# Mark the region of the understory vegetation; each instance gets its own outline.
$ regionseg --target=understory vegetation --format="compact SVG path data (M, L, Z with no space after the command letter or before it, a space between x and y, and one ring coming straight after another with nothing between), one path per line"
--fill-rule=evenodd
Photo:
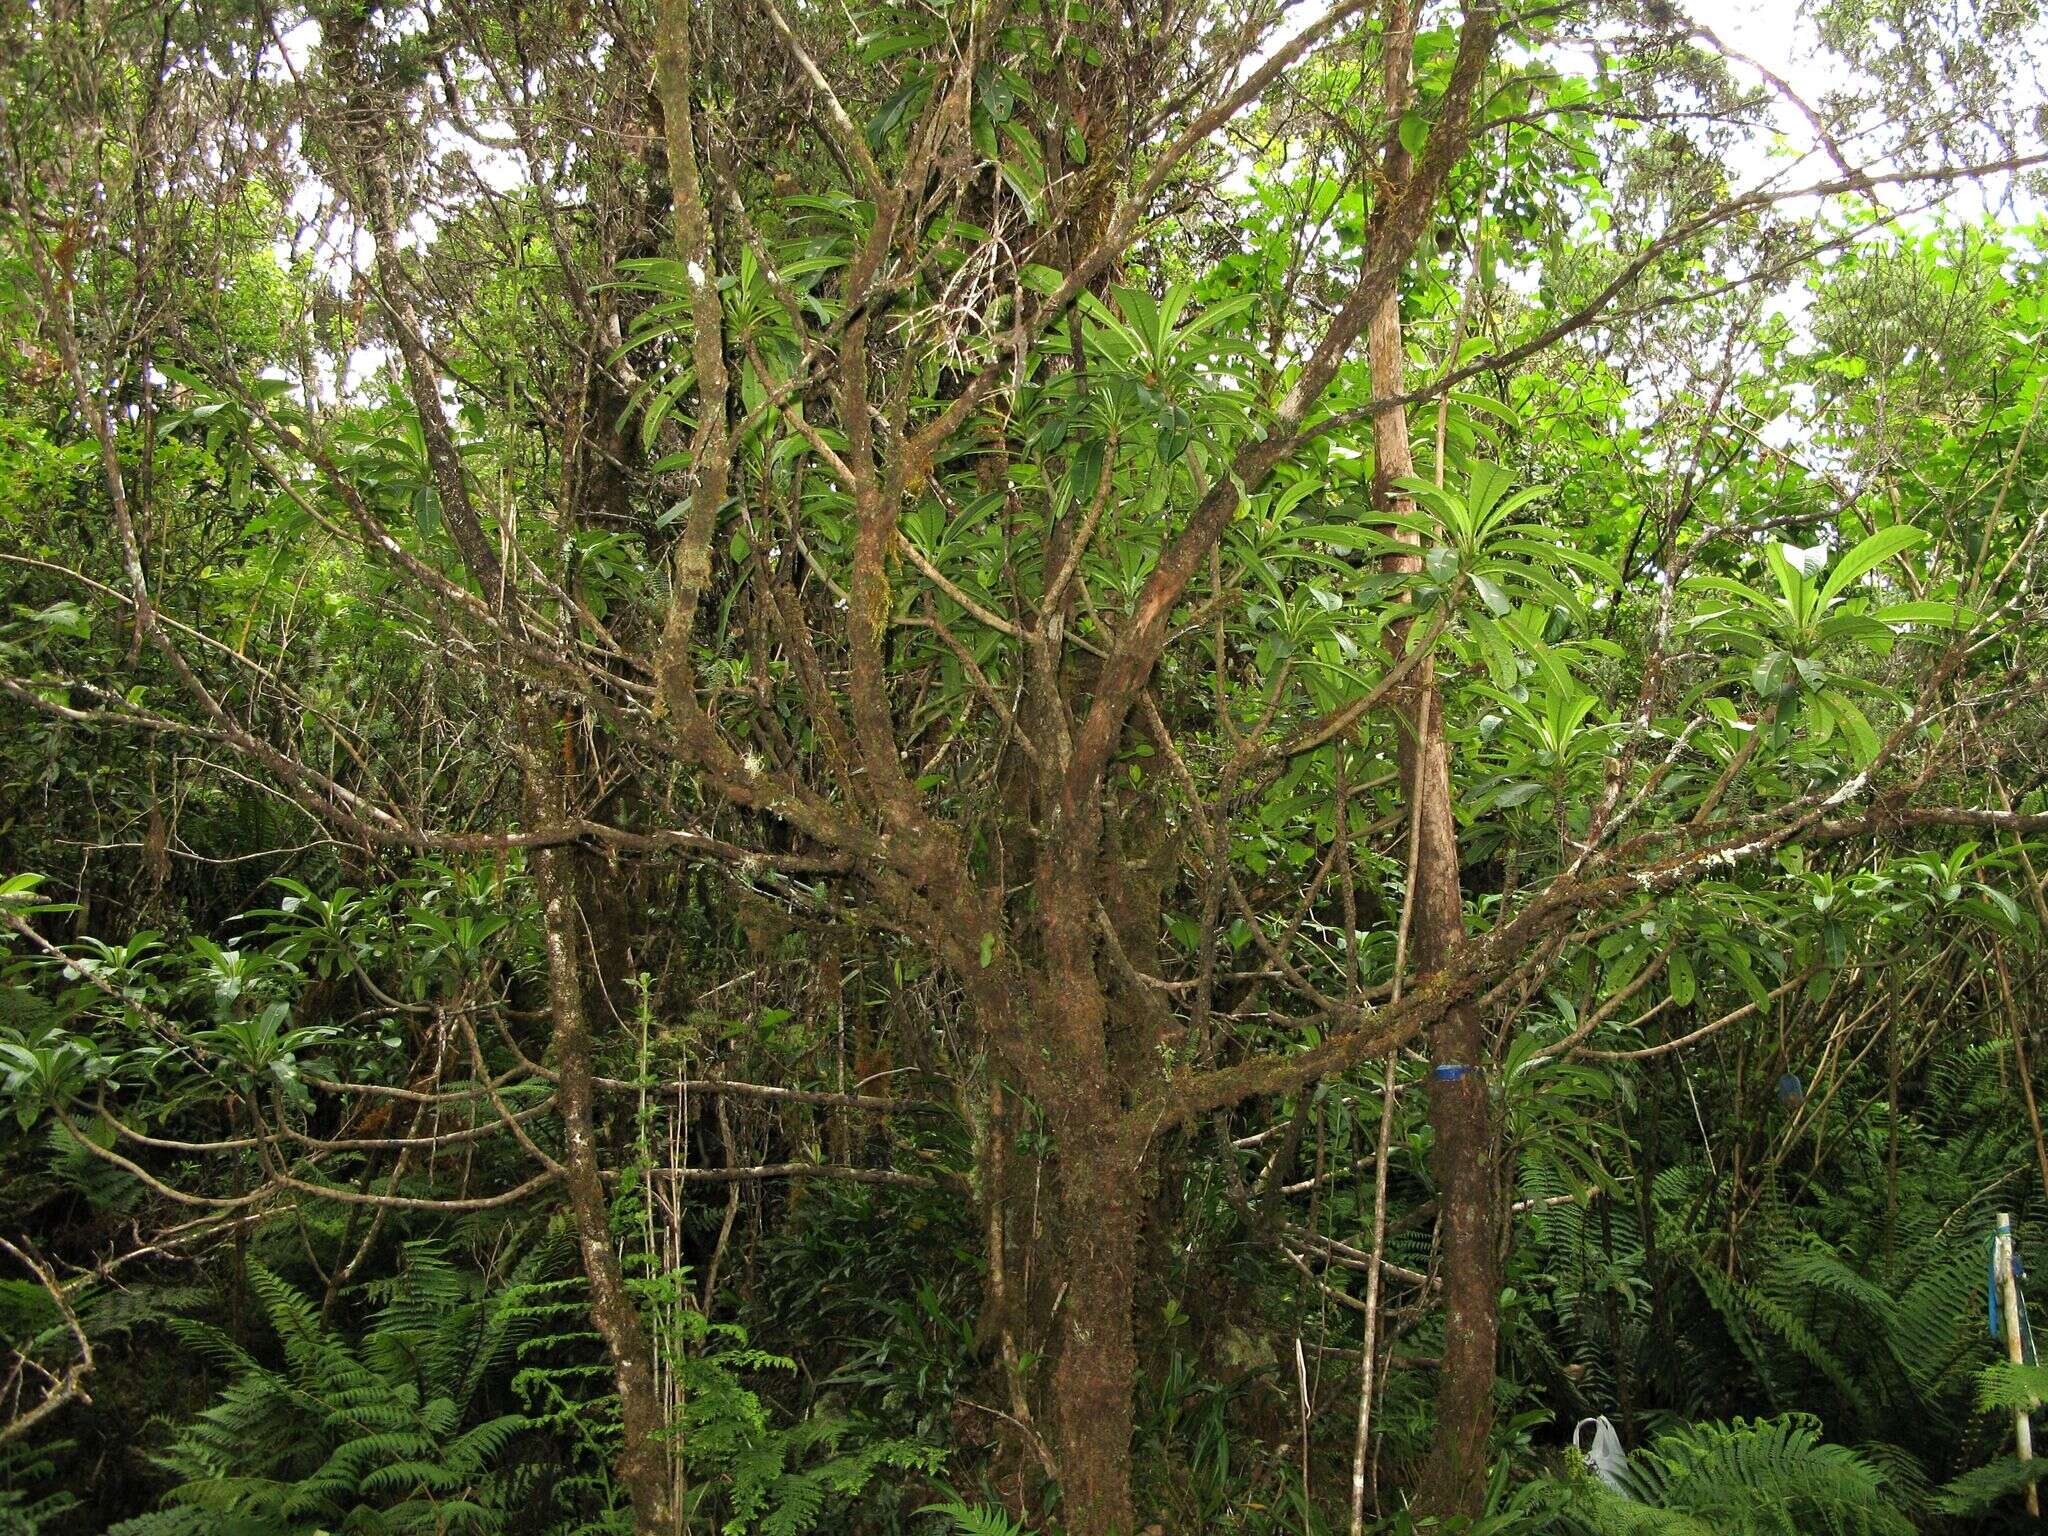
M2048 1394L2024 1294L2026 1260L2048 1263L2048 278L2041 20L2032 5L1814 0L1755 32L1663 0L917 0L25 1L0 17L0 1536L1321 1536L1812 1536L2034 1529L2027 1417Z

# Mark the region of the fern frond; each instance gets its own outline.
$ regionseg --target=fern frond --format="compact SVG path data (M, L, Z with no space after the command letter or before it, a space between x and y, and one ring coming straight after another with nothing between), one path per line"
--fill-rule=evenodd
M1979 1412L2032 1410L2048 1399L2048 1366L2002 1361L1991 1364L1977 1374L1976 1408Z
M2029 1483L2042 1481L2048 1474L2048 1467L2038 1460L2022 1462L2015 1454L1966 1472L1945 1484L1933 1499L1934 1507L1945 1513L1962 1516L1981 1513L1995 1503L2021 1492Z

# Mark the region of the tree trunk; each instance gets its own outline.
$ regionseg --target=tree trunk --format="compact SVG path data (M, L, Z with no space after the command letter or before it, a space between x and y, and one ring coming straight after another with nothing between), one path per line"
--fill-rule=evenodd
M1445 1334L1436 1404L1436 1438L1413 1504L1421 1515L1477 1517L1483 1508L1498 1333L1498 1244L1492 1112L1484 1068L1491 1051L1480 1010L1466 1003L1448 1012L1430 1031L1429 1114L1434 1133L1433 1169L1439 1190ZM1407 722L1412 729L1401 754L1404 787L1420 800L1412 949L1418 976L1442 968L1463 936L1462 900L1446 747L1434 688L1425 677Z
M1436 1439L1415 1493L1414 1509L1421 1515L1477 1517L1483 1507L1498 1329L1498 1246L1491 1104L1484 1074L1489 1047L1484 1018L1465 1003L1451 1010L1430 1030L1429 1114L1434 1133L1433 1168L1439 1188L1446 1332L1436 1403ZM1441 968L1464 938L1462 890L1447 747L1432 664L1426 660L1416 669L1402 701L1398 768L1416 832L1410 948L1418 978ZM1375 497L1383 509L1412 509L1393 482L1414 472L1406 412L1396 408L1375 418ZM1368 344L1373 394L1383 400L1403 393L1404 348L1397 290L1384 301L1368 328ZM1395 121L1407 98L1415 12L1403 0L1392 0L1388 13L1387 95ZM1408 174L1407 153L1392 132L1385 150L1388 179L1397 182ZM1421 552L1387 556L1386 569L1411 572L1421 568ZM1397 655L1411 637L1405 620L1389 630Z
M1102 866L1116 855L1105 833L1102 805L1059 805L1057 787L1047 780L1039 801L1057 828L1039 847L1035 886L1041 967L1033 982L1030 1054L1015 1061L1047 1117L1055 1141L1053 1253L1058 1275L1050 1404L1064 1528L1072 1536L1121 1536L1131 1530L1130 1464L1136 1367L1133 1319L1137 1241L1143 1206L1138 1176L1145 1152L1121 1130L1124 1101L1112 1040L1111 990L1102 976L1096 915L1104 911Z
M670 1455L680 1450L665 1440L666 1419L654 1372L651 1344L612 1245L609 1202L604 1188L594 1126L591 1048L578 943L573 874L567 851L552 847L535 853L535 877L543 908L558 1103L563 1129L563 1181L590 1295L593 1323L606 1344L620 1398L623 1434L615 1469L632 1502L635 1536L673 1536L679 1529L673 1498Z
M1114 1135L1086 1122L1060 1128L1058 1205L1063 1294L1057 1304L1058 1344L1052 1380L1056 1458L1061 1479L1063 1528L1073 1536L1114 1536L1132 1530L1130 1467L1136 1358L1132 1324L1138 1226L1141 1213L1137 1158L1118 1145Z

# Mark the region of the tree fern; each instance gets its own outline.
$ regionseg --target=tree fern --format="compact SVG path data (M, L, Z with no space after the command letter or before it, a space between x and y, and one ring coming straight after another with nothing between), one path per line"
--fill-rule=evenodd
M1960 1516L1979 1514L2020 1493L2030 1484L2048 1480L2048 1465L2038 1460L2022 1461L2015 1455L2007 1455L1985 1465L1970 1469L1947 1483L1934 1497L1934 1506L1945 1513Z
M1550 1512L1549 1524L1585 1536L1912 1536L1914 1527L1900 1510L1890 1478L1873 1460L1848 1447L1822 1441L1816 1421L1798 1414L1770 1420L1689 1426L1669 1432L1630 1456L1619 1491L1608 1489L1580 1468L1554 1481L1529 1502Z
M1850 1536L1912 1536L1911 1525L1890 1505L1884 1473L1848 1447L1822 1442L1817 1421L1796 1414L1773 1420L1700 1425L1669 1432L1631 1458L1624 1483L1643 1502L1699 1516L1721 1535L1813 1536L1820 1531Z
M1976 1409L1981 1413L2030 1410L2048 1400L2048 1366L2004 1361L1997 1361L1980 1371L1977 1378Z

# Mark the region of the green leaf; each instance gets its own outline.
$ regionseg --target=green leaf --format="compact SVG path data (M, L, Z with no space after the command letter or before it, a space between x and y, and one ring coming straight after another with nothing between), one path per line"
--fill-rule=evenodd
M1936 601L1911 601L1885 606L1867 616L1882 624L1923 624L1947 627L1970 627L1978 622L1978 615L1965 605Z
M0 879L0 903L21 903L30 900L37 886L47 877L37 872L23 872Z
M1488 576L1474 572L1469 577L1474 589L1495 616L1504 617L1512 611L1513 603L1497 583Z
M1878 735L1860 708L1841 689L1824 690L1821 696L1824 706L1831 711L1837 724L1849 742L1852 757L1859 768L1868 766L1881 750Z
M1674 1005L1681 1008L1690 1006L1697 996L1697 979L1691 960L1683 949L1674 949L1667 960L1667 977L1670 996Z
M1781 550L1786 562L1803 578L1810 580L1819 575L1826 567L1828 554L1826 545L1802 546L1783 544Z
M1105 444L1103 439L1091 436L1078 441L1070 460L1068 474L1068 491L1075 504L1084 505L1092 500L1100 482L1104 466Z
M70 600L60 600L38 611L25 614L31 623L53 629L73 638L87 638L90 632L90 619L78 603Z
M1766 654L1752 669L1751 680L1756 692L1766 700L1783 698L1793 691L1793 658L1785 651L1775 650Z
M1854 582L1883 562L1929 541L1929 536L1920 529L1907 525L1894 525L1870 536L1845 554L1836 562L1821 591L1821 605L1825 607Z

